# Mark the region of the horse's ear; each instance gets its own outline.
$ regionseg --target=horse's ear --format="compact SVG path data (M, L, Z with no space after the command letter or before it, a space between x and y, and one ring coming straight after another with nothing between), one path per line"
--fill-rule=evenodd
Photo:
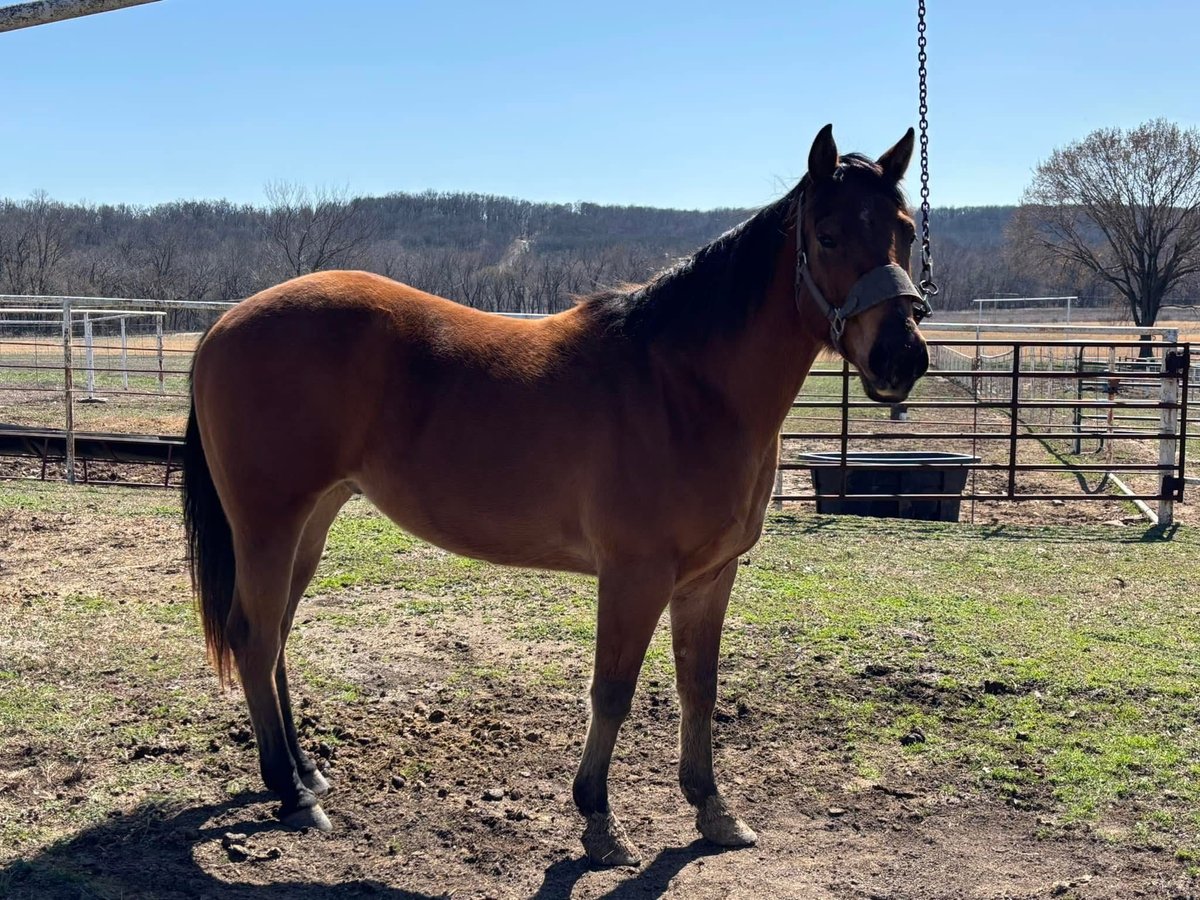
M902 138L892 147L879 157L877 163L882 170L886 180L898 183L903 177L910 163L914 147L914 130L910 127Z
M817 135L810 151L808 165L810 177L815 181L832 177L837 169L839 158L838 150L832 134L833 124L827 124Z

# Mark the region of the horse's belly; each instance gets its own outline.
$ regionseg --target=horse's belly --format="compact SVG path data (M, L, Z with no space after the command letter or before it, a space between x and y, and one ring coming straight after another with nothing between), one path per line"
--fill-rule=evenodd
M478 472L471 475L444 469L417 468L406 478L405 465L383 479L360 478L360 486L366 496L396 524L418 537L451 552L497 564L588 573L595 572L595 560L579 529L578 516L573 510L575 498L559 497L544 484L522 484L498 475L492 483L480 478Z

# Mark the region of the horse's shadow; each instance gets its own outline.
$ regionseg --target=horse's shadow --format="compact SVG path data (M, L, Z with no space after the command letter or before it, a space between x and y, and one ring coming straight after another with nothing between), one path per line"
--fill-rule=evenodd
M688 865L698 859L728 851L698 838L687 846L663 849L646 868L634 873L603 895L597 900L647 900L660 897L665 893L673 878ZM565 900L569 898L575 885L593 867L584 859L569 859L556 862L546 869L543 883L531 900Z
M279 827L275 822L246 821L233 825L206 825L212 818L266 797L260 794L243 794L223 803L177 810L148 802L126 815L114 817L50 846L30 858L20 859L0 868L0 897L10 900L97 900L118 897L128 900L204 897L215 900L308 900L371 897L392 900L434 900L438 896L396 888L369 879L334 884L287 881L264 884L227 882L208 873L192 858L195 844L235 831L247 836Z
M235 824L211 825L213 818L265 798L265 794L242 794L223 803L178 809L147 802L128 814L113 817L51 845L31 857L11 862L0 869L0 896L6 900L100 900L116 897L131 900L201 897L214 900L349 900L363 896L391 900L432 900L447 896L408 890L367 879L336 883L285 881L262 884L226 881L206 871L192 856L196 844L235 832L248 836L280 827L275 822L249 820ZM641 871L633 872L600 900L661 897L674 877L691 862L722 851L698 839L685 847L665 849ZM593 868L584 858L558 860L547 868L534 900L568 899L580 879Z

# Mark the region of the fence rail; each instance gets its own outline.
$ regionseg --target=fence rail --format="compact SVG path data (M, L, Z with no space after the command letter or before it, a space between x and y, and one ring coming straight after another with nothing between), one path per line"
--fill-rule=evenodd
M233 303L137 300L92 297L0 295L0 454L11 462L0 470L0 478L59 474L68 481L104 479L106 483L167 484L177 466L173 447L182 441L171 433L181 435L188 402L187 375L198 334ZM38 461L32 470L11 461L29 456ZM151 470L166 463L166 477L160 477ZM36 441L30 437L30 429L41 435Z

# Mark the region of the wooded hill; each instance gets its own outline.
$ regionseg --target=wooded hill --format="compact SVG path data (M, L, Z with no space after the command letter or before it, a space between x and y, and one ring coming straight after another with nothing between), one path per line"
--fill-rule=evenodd
M38 193L26 201L0 201L0 292L200 300L235 300L295 274L326 268L365 268L484 309L536 312L562 309L577 295L622 282L637 282L688 254L753 213L742 208L695 211L592 204L552 204L468 193L396 194L372 198L354 198L278 184L267 187L267 206L236 205L223 201L182 201L147 207L65 204ZM1006 233L1014 206L934 209L932 224L941 309L966 309L974 297L1058 293L1106 296L1085 274L1026 267L1010 249Z

